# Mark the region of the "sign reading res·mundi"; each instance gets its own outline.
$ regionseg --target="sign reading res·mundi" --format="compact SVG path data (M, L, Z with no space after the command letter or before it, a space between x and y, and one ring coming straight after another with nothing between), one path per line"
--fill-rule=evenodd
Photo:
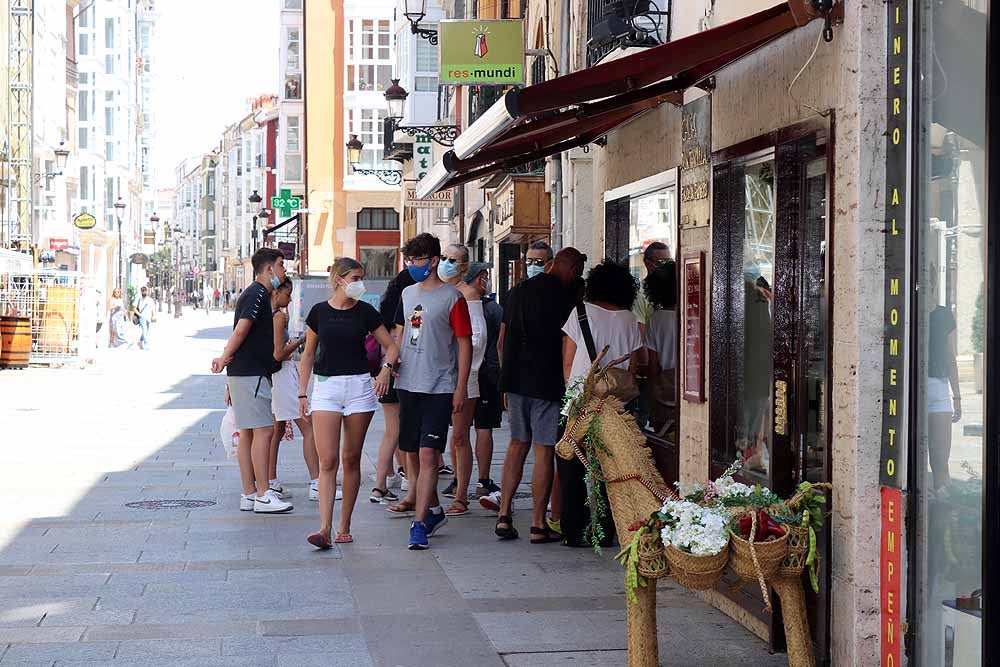
M522 84L524 80L524 48L523 25L521 20L444 20L439 23L439 79L441 84Z

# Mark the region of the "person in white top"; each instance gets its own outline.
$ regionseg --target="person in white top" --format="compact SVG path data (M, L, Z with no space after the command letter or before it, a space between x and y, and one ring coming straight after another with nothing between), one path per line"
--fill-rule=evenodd
M138 316L141 333L139 344L142 349L149 349L149 332L155 308L154 300L149 296L147 287L141 287L141 295L137 302L136 311Z
M452 417L451 441L451 458L456 477L441 494L454 499L446 511L448 517L462 516L469 513L468 488L472 476L473 458L469 430L472 424L479 395L478 371L485 355L486 325L480 294L462 279L470 269L470 257L468 248L461 244L451 244L445 250L441 261L438 266L438 276L441 280L458 288L467 301L472 327L473 358L467 385L467 399L461 411Z
M643 345L638 322L631 310L638 292L638 283L626 267L606 259L590 271L587 278L583 308L597 355L607 346L608 350L604 363L625 357L618 365L634 373L638 363L639 352ZM578 461L565 461L557 457L558 468L563 502L561 524L565 545L570 546L590 546L584 531L589 522L589 513L585 505L587 494L584 466ZM568 394L578 392L592 364L578 311L574 309L563 327L563 366ZM606 525L605 532L606 540L610 540L612 528L610 522L601 522Z
M677 282L676 262L669 260L649 273L643 284L646 298L651 307L645 339L648 356L646 392L651 428L662 436L668 432L676 420L677 357L678 353Z

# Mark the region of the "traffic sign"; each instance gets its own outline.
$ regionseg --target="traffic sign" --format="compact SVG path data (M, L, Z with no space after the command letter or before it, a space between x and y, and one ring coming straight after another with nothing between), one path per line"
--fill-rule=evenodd
M300 209L302 197L292 194L290 189L281 189L278 195L271 198L271 208L279 212L282 217L288 217Z

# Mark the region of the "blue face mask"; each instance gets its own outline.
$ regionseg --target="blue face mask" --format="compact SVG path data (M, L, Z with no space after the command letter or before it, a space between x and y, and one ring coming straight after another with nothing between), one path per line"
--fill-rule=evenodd
M532 278L544 272L544 267L532 264L527 267L527 274L528 278Z
M453 262L442 260L438 265L437 271L440 279L444 281L447 281L454 277L458 274L458 264Z
M431 262L429 262L424 266L411 265L407 267L408 272L413 279L417 282L422 282L428 278L431 272Z
M272 275L271 279L270 277L270 282L273 289L277 289L281 283L281 282L276 276Z

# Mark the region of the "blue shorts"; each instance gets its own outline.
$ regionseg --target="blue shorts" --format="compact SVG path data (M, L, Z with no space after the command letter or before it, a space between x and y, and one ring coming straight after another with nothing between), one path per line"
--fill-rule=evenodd
M550 401L534 398L512 393L507 394L511 439L535 445L553 446L559 441L560 402L556 401Z

